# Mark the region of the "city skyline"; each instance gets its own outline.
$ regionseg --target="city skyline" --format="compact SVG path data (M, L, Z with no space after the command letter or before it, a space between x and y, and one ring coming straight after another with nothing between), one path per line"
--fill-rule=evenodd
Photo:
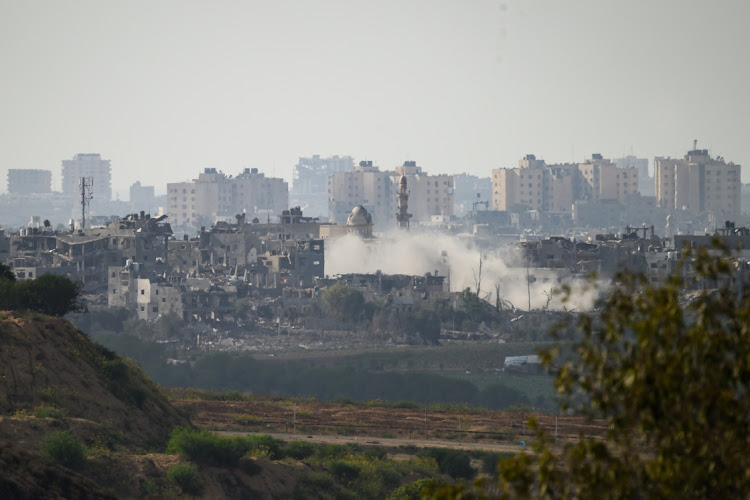
M0 25L0 59L5 76L0 101L5 112L0 119L0 144L5 154L2 175L12 168L51 169L58 190L60 161L77 153L97 152L112 160L112 189L122 194L135 179L163 190L167 182L188 179L206 167L231 171L252 168L289 181L298 156L340 154L373 161L386 170L414 159L434 173L464 172L484 177L495 168L511 168L528 152L549 161L582 161L595 152L611 158L632 154L652 160L654 156L681 157L695 139L712 154L746 165L750 156L742 118L750 112L750 75L741 50L750 40L743 23L750 16L750 5L743 2L632 2L607 5L592 1L522 3L511 0L503 2L317 2L314 7L298 2L224 2L219 6L202 2L103 4L94 2L7 4Z

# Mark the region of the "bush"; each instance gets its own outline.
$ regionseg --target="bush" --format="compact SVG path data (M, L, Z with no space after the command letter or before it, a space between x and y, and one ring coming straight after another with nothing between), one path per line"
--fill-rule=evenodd
M482 471L488 474L496 474L500 460L508 458L514 456L514 453L502 452L482 452L478 455L482 463Z
M86 447L69 431L57 431L51 433L44 438L41 443L41 449L43 454L58 464L76 470L80 469L84 465L87 453Z
M442 448L431 448L418 454L418 456L424 456L434 458L441 472L450 476L455 479L463 478L466 479L471 479L476 475L476 471L470 466L470 459L468 455L461 451Z
M53 406L43 405L39 405L33 409L33 413L34 417L39 418L65 418L65 412L63 409Z
M330 474L323 472L310 472L307 476L306 481L310 483L314 488L321 490L328 490L334 485L334 481Z
M189 428L177 427L172 431L167 448L167 453L178 453L197 463L204 464L211 464L221 466L237 466L240 458L247 454L272 458L281 456L281 447L279 441L267 435L261 434L250 436L223 437L215 435L206 430L194 430Z
M380 476L385 487L390 488L396 487L400 484L402 479L402 475L398 471L391 467L383 466L377 467L377 472Z
M319 459L323 460L327 459L338 458L345 456L348 452L346 447L342 445L330 444L323 444L325 445L318 446L316 455Z
M270 459L276 458L277 459L283 458L282 445L281 441L266 434L256 434L240 438L228 438L231 439L244 439L249 452L257 454L259 453Z
M167 448L167 453L178 453L197 463L224 466L232 466L237 465L238 461L249 449L242 438L227 438L216 436L205 430L200 431L182 427L177 427L172 431Z
M291 441L287 446L285 450L286 455L297 460L302 460L311 456L315 453L315 447L310 443L303 441Z
M360 471L359 467L344 460L337 459L331 462L329 466L330 472L342 482L346 483L355 480L359 475Z
M438 483L433 479L421 479L411 483L405 484L395 490L388 496L386 500L420 500L422 497L422 490L426 487L433 487Z
M78 300L83 287L83 283L75 282L63 275L44 274L35 279L12 283L8 295L3 298L10 301L7 305L2 303L2 307L17 309L27 309L54 316L63 316L68 313L82 311L86 309Z
M202 488L202 484L199 478L198 470L193 464L182 463L174 466L167 471L167 477L169 481L181 488L184 493L191 494L199 494Z

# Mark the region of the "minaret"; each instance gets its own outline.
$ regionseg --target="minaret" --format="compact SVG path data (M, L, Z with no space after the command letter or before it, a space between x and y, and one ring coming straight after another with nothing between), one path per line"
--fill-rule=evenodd
M407 213L408 209L408 200L409 194L407 190L407 180L405 175L402 175L400 182L400 188L398 196L398 211L396 215L398 223L400 229L408 229L409 225L409 221L412 216L412 214Z

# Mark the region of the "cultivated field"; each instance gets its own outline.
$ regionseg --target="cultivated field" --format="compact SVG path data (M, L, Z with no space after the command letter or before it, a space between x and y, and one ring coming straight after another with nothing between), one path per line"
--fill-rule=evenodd
M174 406L186 410L195 425L220 431L248 431L273 433L296 433L302 435L323 435L412 440L435 440L472 443L516 444L534 437L525 424L532 415L553 438L556 434L559 442L577 440L582 432L585 436L602 437L606 431L604 423L599 421L587 422L584 418L506 411L485 411L470 409L399 408L380 406L373 404L355 405L303 400L295 403L289 400L275 400L268 398L262 400L240 401L205 401L183 400L173 401Z

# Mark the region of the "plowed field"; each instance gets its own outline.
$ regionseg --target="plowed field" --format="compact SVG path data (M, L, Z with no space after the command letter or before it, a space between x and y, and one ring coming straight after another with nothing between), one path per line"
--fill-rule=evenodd
M551 437L557 436L558 442L577 440L582 432L586 436L603 437L607 429L603 421L588 422L584 418L522 412L414 409L362 406L309 401L298 402L295 407L290 401L173 401L174 406L187 410L194 425L216 430L231 431L248 431L274 433L292 433L295 429L298 434L353 436L380 438L417 439L428 439L452 441L517 444L533 435L526 425L526 421L533 416Z

